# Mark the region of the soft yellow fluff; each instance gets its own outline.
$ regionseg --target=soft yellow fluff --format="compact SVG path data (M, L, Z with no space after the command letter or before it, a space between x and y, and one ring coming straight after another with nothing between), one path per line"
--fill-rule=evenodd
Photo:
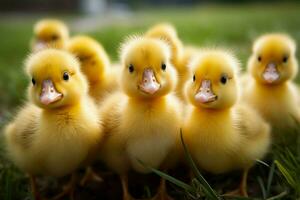
M69 31L67 26L62 21L55 19L45 19L38 21L34 26L34 35L31 41L31 50L35 52L46 48L52 48L63 49L65 48L69 38Z
M103 102L102 111L105 131L107 136L103 150L104 160L114 170L121 174L126 173L129 169L133 169L139 172L144 173L151 172L139 163L138 159L147 165L156 168L164 168L169 167L164 163L176 158L177 151L175 150L179 137L180 124L181 120L180 113L180 105L176 98L170 93L173 89L176 83L176 78L175 71L170 62L170 55L168 46L163 42L157 39L141 38L137 37L130 40L123 45L122 52L122 69L121 82L122 92L116 93ZM140 88L144 81L144 74L147 69L151 69L157 82L161 85L158 90L152 94L147 93ZM164 64L166 69L161 69Z
M95 152L98 147L102 137L102 129L101 120L97 113L97 109L93 101L89 97L87 93L87 83L79 68L79 63L73 56L66 52L60 50L48 49L30 56L26 63L26 68L28 75L32 81L28 88L29 98L29 102L23 106L13 121L6 128L5 134L7 149L10 157L15 164L24 171L32 175L38 175L63 176L71 173L83 164L87 162ZM63 94L59 97L50 102L43 100L42 96L45 92L45 85L51 82L54 87L49 92L54 92ZM68 80L64 80L65 75L68 74Z
M97 103L101 102L106 95L112 92L118 88L118 75L121 68L116 66L111 66L109 58L103 47L94 39L87 36L77 36L72 38L67 45L67 50L72 53L77 57L78 57L81 63L81 68L83 72L86 76L89 82L89 92L91 96L95 99Z
M238 83L238 77L239 65L236 59L229 53L219 50L204 50L191 64L193 74L187 83L186 90L187 97L190 103L189 111L184 121L183 130L184 138L191 153L200 167L210 172L215 174L227 172L230 170L239 169L247 170L255 163L256 159L262 159L267 152L270 142L269 131L270 129L268 125L257 113L247 106L238 101L239 92ZM197 94L210 94L212 98L208 100L199 100ZM206 87L202 84L207 82L205 81L210 81L210 86Z
M253 52L248 62L248 74L250 75L247 82L244 87L243 94L243 100L250 104L252 106L271 124L273 136L275 137L275 142L284 142L284 140L290 139L285 135L294 131L294 129L297 125L296 121L300 122L299 101L299 95L295 84L291 81L296 75L298 70L298 66L296 58L296 47L295 43L288 35L280 34L269 34L259 37L254 43L253 48ZM276 69L276 73L272 72L278 77L271 82L266 81L264 77L265 72L268 66L274 67L273 70Z

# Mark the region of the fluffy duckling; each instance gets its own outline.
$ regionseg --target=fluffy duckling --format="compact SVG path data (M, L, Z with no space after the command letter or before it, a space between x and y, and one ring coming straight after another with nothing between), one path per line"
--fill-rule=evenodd
M127 174L128 170L132 169L140 173L150 173L151 171L142 165L139 160L148 166L167 170L170 164L176 162L176 144L179 139L180 123L180 106L175 96L170 93L176 85L176 72L170 61L170 50L166 43L158 39L137 37L130 40L123 45L121 58L122 62L122 72L120 84L122 91L115 94L106 99L102 106L102 113L105 131L108 135L103 148L103 154L104 160L108 166L121 175L123 190L123 198L127 200L131 198L127 189ZM157 196L162 198L166 197L165 184L162 180Z
M69 38L69 32L68 28L62 21L54 19L44 19L37 22L34 27L34 36L31 42L31 50L34 52L45 49L46 48L51 48L64 49L66 46L67 42Z
M83 72L86 76L89 82L89 92L91 96L95 99L97 103L101 101L106 95L117 89L118 84L117 75L121 69L117 67L113 67L110 65L110 61L108 56L103 47L94 39L87 36L76 36L70 40L67 46L67 50L69 51L78 57L81 63L81 68Z
M191 67L194 71L186 85L186 92L190 105L189 110L184 121L183 132L185 141L193 157L200 167L209 172L216 174L224 173L231 170L240 169L244 170L242 179L238 193L247 196L247 176L249 168L254 164L257 159L262 159L267 152L270 142L269 126L255 111L237 101L239 94L238 72L239 68L237 60L230 54L221 50L205 50L191 62Z
M275 143L286 142L292 137L286 137L288 133L294 132L294 129L300 121L300 115L298 103L299 99L296 85L292 81L296 75L298 70L298 66L296 58L296 45L292 38L287 35L281 34L268 34L260 37L254 42L253 49L253 53L248 62L248 72L249 76L247 84L244 84L243 99L259 111L259 113L272 125L272 131Z
M88 89L87 81L81 72L78 61L70 54L61 50L49 49L38 52L30 56L26 63L26 68L28 76L32 79L28 90L29 102L21 110L16 117L14 121L7 126L5 133L8 154L13 162L22 170L26 172L30 175L32 182L32 190L38 200L40 197L37 191L35 180L35 175L45 175L57 177L65 176L74 172L77 168L86 163L90 160L97 149L102 137L102 129L101 120L97 112L97 108L87 93ZM65 195L69 192L73 192L72 188L74 179L72 181L67 189L57 197Z

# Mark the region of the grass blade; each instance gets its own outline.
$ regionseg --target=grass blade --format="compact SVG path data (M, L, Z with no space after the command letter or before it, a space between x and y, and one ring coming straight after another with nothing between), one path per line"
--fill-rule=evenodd
M196 192L195 191L192 186L189 185L169 175L161 171L146 165L142 161L138 159L138 160L144 167L149 169L154 173L168 181L185 190L194 193L192 192Z
M281 163L277 160L274 161L278 168L285 178L290 185L295 188L296 187L296 183L295 181L290 174Z
M266 199L267 197L267 190L265 189L263 181L261 177L257 177L257 179L261 189L263 197L263 199Z
M265 198L269 196L270 194L271 185L273 180L275 170L275 166L274 162L273 162L270 169L268 177L267 187L266 192L266 197L263 198Z
M210 197L211 200L219 200L220 198L201 174L191 156L191 155L188 150L184 142L183 138L182 129L180 129L180 134L181 140L184 150L185 156L192 170L199 182L203 185L205 194Z

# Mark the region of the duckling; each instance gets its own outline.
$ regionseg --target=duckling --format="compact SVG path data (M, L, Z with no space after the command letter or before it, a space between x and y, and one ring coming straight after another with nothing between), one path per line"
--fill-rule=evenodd
M117 67L112 67L110 63L110 59L102 46L94 39L87 36L78 36L71 38L67 46L67 50L72 53L78 57L81 63L81 68L83 72L86 76L89 82L89 91L90 95L94 98L97 103L101 101L106 95L112 92L118 88L118 80L117 75L119 70L122 70Z
M267 152L270 144L270 127L257 112L253 111L249 106L238 101L239 95L239 84L238 75L239 65L235 57L226 51L216 49L202 51L191 63L191 67L193 73L186 85L186 94L190 103L188 111L185 117L183 128L183 135L186 143L191 153L199 167L214 174L226 173L231 170L240 169L244 171L238 193L247 197L247 177L248 171L257 159L262 159Z
M127 186L127 172L132 169L140 173L150 173L150 170L141 165L140 161L150 167L167 170L171 164L176 163L176 155L177 157L176 145L179 140L179 135L181 118L180 111L181 105L175 96L171 93L176 84L176 71L170 62L170 49L166 43L157 39L142 37L135 37L124 43L121 51L122 71L120 85L122 90L112 95L103 102L101 113L103 117L104 127L104 131L107 135L101 154L106 164L120 175L123 188L123 199L131 199ZM165 189L164 181L161 181L157 198L163 198L167 196Z
M298 70L298 66L296 58L296 45L292 38L288 35L275 33L261 36L254 42L252 55L249 59L247 68L249 76L248 83L244 85L243 99L253 107L264 117L266 121L270 123L272 128L272 134L275 143L289 143L290 137L286 137L289 133L293 133L297 125L300 121L300 115L298 103L299 101L299 97L296 86L293 80L296 75Z
M28 75L31 79L31 83L28 88L28 96L29 100L17 115L14 121L7 126L5 133L5 138L8 154L13 162L22 170L30 175L31 178L32 190L37 200L40 198L35 181L36 175L44 175L58 177L64 176L72 173L81 166L87 164L93 157L99 147L103 135L102 130L101 119L97 111L97 108L93 101L88 94L88 85L84 76L81 72L79 62L70 54L62 50L48 49L39 52L30 56L26 62L26 70ZM73 192L74 180L74 174L72 180L66 190L57 196L57 198Z
M45 49L46 48L51 48L64 49L66 46L67 42L69 38L69 32L68 28L62 21L54 19L45 19L38 21L34 26L34 36L31 41L31 50L34 52Z

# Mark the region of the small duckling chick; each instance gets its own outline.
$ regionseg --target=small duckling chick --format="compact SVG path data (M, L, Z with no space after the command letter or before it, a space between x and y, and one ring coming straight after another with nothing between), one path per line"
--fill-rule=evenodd
M31 41L31 48L32 52L34 52L42 50L46 48L51 48L64 49L66 46L67 42L69 39L69 32L68 28L62 21L54 19L45 19L38 21L34 26L34 35L32 40Z
M243 96L243 100L250 104L253 107L264 117L266 121L270 123L272 128L272 134L275 143L290 143L292 137L287 137L287 135L291 136L300 121L299 100L299 96L296 84L292 81L296 75L298 70L298 66L296 58L296 45L292 38L284 34L279 34L269 34L259 37L254 43L253 48L253 52L248 62L248 75L249 73L248 83L244 85Z
M118 80L117 75L121 69L117 67L112 67L110 63L110 59L102 46L94 39L87 36L78 36L71 38L67 46L67 50L72 53L78 57L81 63L81 67L82 71L86 76L89 82L89 91L90 95L94 98L97 103L101 102L105 96L109 94L118 88Z
M236 59L230 54L225 51L219 50L205 50L198 55L191 63L192 74L186 86L186 91L187 97L190 103L190 107L185 119L183 127L183 135L186 143L191 153L199 167L214 174L218 174L227 172L231 170L240 169L244 170L242 180L238 192L244 196L247 196L247 177L248 171L257 159L262 159L267 152L270 142L270 127L258 114L249 107L238 101L239 91L238 73L239 65Z
M97 107L87 94L88 90L87 82L81 72L78 61L70 54L61 50L49 49L38 52L30 56L26 63L26 71L31 80L28 90L29 101L20 111L13 122L8 125L5 131L5 138L8 154L12 161L23 171L29 173L31 178L32 190L36 199L40 199L35 180L35 176L40 175L44 175L58 177L64 176L72 173L81 166L89 163L97 150L102 137L102 129L101 120L97 112ZM72 181L65 191L58 195L57 198L73 192L74 180L74 176L72 176Z
M107 135L102 151L103 157L106 164L120 175L123 187L123 199L131 199L127 186L127 172L132 169L140 173L149 173L152 171L143 166L139 161L143 162L147 166L163 170L167 170L171 164L176 163L177 152L176 145L179 138L181 118L180 104L176 97L171 94L176 82L176 72L170 61L170 51L168 45L161 40L150 38L137 37L130 40L123 45L121 56L122 64L122 71L120 84L122 91L118 92L106 99L102 105L102 113L104 124L104 130ZM165 199L167 196L165 189L164 181L162 181L157 196Z

